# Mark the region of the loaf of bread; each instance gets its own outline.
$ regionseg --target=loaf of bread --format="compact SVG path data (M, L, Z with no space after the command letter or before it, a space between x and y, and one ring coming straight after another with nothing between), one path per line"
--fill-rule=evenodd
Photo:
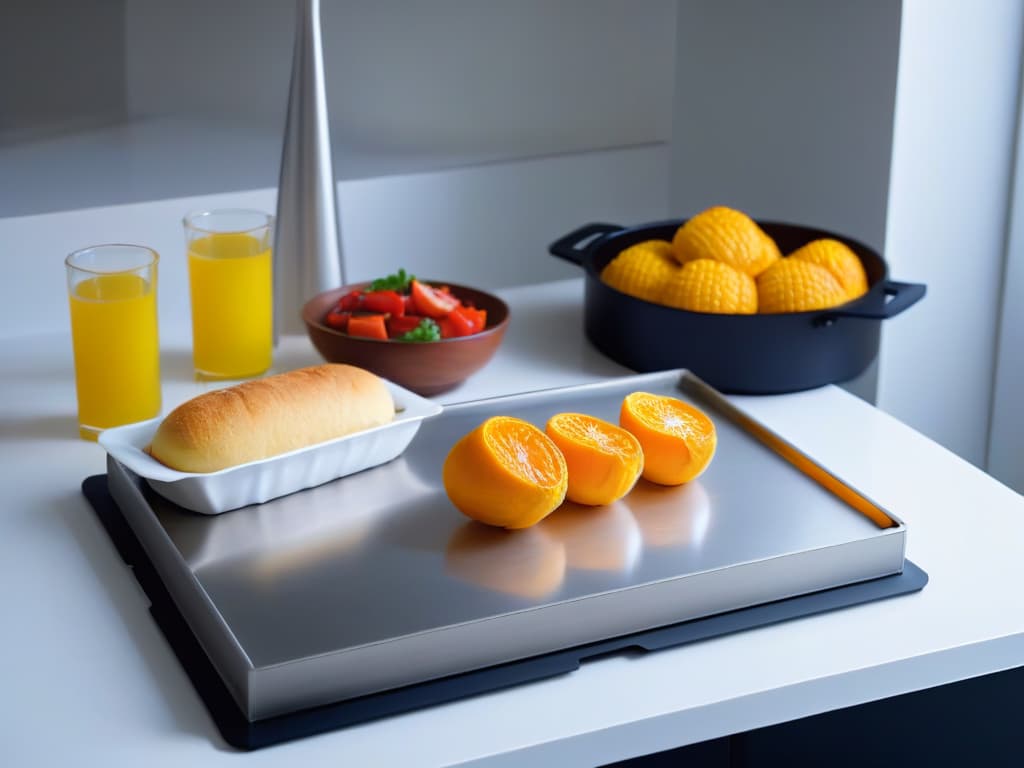
M258 379L196 397L175 408L159 426L148 451L154 458L173 469L186 472L206 473L277 455L387 423L393 419L395 410L391 394L381 378L361 368L338 364L325 364Z

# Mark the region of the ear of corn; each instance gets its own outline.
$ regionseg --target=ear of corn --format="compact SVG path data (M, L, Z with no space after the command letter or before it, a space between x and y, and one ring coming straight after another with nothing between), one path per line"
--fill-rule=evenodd
M757 312L758 300L756 285L754 279L724 263L708 259L697 259L687 263L672 277L665 284L659 298L660 303L677 308L691 311L727 314L752 314Z
M825 268L807 261L785 258L776 263L757 278L759 310L763 313L775 313L807 311L831 307L846 302L846 293L836 278Z
M836 239L824 238L806 244L784 259L776 243L745 213L719 205L702 211L677 229L671 242L651 239L626 248L602 269L601 280L617 290L640 299L688 311L724 314L776 313L810 311L836 306L861 296L868 291L867 277L858 255Z
M781 257L778 247L749 216L739 211L719 205L701 212L689 220L678 229L673 238L673 247L676 258L683 264L700 259L710 259L722 262L754 278Z
M854 300L868 291L867 276L859 258L848 246L834 239L819 239L805 245L792 253L789 258L806 261L825 268L833 275L844 289L847 300Z
M668 241L652 240L636 244L624 250L605 266L601 273L601 281L622 292L649 301L656 301L663 285L680 267L672 256L672 246Z

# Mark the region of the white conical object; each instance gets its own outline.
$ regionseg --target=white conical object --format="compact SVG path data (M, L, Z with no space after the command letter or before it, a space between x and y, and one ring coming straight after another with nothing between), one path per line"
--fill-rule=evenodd
M322 49L319 0L298 0L293 61L278 190L277 211L273 252L275 339L282 334L301 334L305 331L300 309L306 301L317 293L342 285L341 253L332 162Z

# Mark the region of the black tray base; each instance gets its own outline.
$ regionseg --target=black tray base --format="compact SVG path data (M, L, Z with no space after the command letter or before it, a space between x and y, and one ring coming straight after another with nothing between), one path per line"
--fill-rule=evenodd
M225 740L238 749L251 750L485 692L571 672L588 658L629 650L651 651L921 590L929 580L927 574L908 560L901 574L778 601L581 646L510 663L251 722L239 708L174 603L148 557L108 491L106 475L94 475L82 481L83 492L125 563L129 566L151 603L150 611Z

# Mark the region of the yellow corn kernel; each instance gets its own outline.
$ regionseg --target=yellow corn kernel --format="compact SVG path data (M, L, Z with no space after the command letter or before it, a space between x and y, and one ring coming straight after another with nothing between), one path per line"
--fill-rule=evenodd
M601 280L608 285L626 294L649 301L656 301L663 285L680 267L673 257L673 249L670 242L659 240L650 240L633 245L624 250L605 266L601 273Z
M759 310L763 313L778 313L808 311L836 306L846 301L846 293L836 278L825 268L807 261L790 258L784 258L763 272L757 279Z
M754 279L722 262L709 259L697 259L686 263L673 278L666 283L659 297L659 303L691 311L724 314L753 314L757 312L758 304L757 289Z

